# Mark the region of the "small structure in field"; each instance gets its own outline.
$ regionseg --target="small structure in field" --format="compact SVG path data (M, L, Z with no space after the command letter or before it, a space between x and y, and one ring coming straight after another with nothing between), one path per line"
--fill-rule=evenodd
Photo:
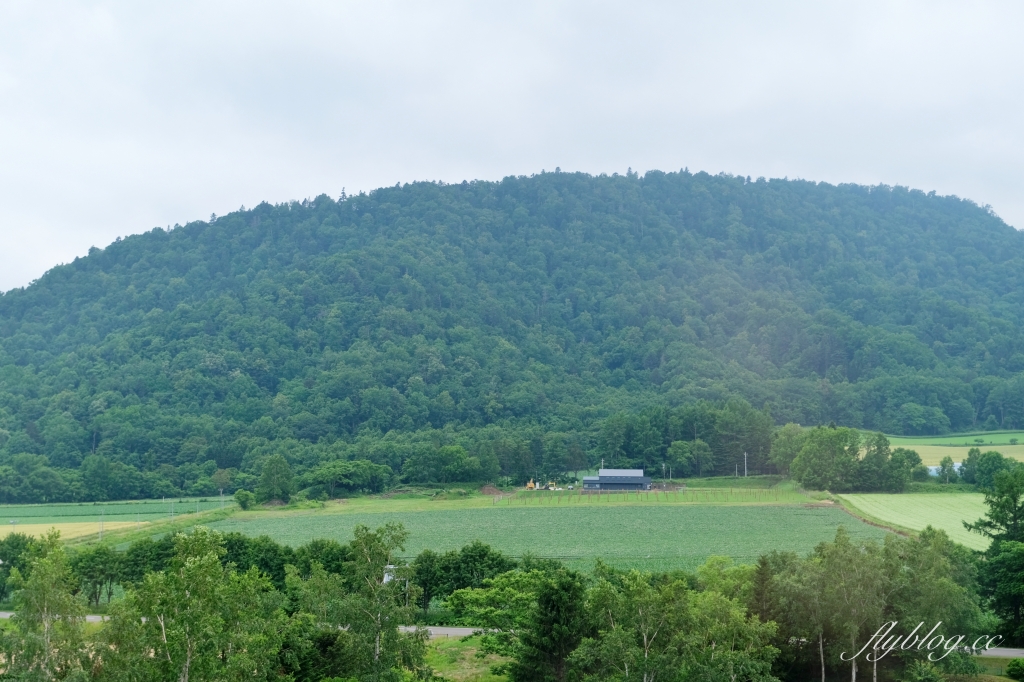
M643 469L599 469L598 476L583 477L583 487L585 491L620 491L651 490L651 478L644 476Z

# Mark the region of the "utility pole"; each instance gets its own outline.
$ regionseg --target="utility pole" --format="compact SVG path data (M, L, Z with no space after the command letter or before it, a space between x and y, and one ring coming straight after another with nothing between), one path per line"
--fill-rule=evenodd
M748 453L744 452L744 477L747 477L747 454Z

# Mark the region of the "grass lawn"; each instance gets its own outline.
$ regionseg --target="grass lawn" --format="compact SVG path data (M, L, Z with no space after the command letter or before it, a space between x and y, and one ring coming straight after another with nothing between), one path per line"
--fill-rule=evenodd
M461 638L442 639L433 639L428 643L426 661L435 673L446 679L455 682L502 682L508 678L492 674L490 667L505 660L493 654L481 657L477 656L479 645L478 638L471 638L463 642Z
M530 553L537 556L559 558L578 568L590 568L597 557L614 566L649 570L692 569L712 555L726 555L740 562L753 562L760 554L776 549L807 553L819 542L832 539L838 526L846 525L854 536L880 538L884 531L859 522L839 508L823 505L795 504L809 499L792 490L778 492L788 503L778 503L765 491L724 490L670 496L615 495L570 501L541 493L507 499L471 496L463 500L436 501L413 497L362 498L316 510L239 512L210 525L214 528L254 536L266 534L278 541L295 546L319 537L348 541L356 524L376 527L390 521L402 522L411 534L404 554L414 556L424 549L446 552L478 539L514 557Z
M856 512L872 520L888 525L918 531L929 525L946 531L950 538L973 549L983 550L988 547L989 540L983 536L963 529L963 521L974 522L983 516L987 510L982 494L974 493L952 494L924 494L846 494L838 496Z

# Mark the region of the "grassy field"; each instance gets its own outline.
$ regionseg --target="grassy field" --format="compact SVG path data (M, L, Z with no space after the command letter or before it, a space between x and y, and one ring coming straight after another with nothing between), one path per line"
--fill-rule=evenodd
M970 448L977 447L983 451L995 449L1005 456L1024 461L1024 431L1000 431L963 434L953 434L932 437L916 436L905 437L901 436L887 436L893 448L903 447L915 450L921 457L925 465L938 465L942 458L949 456L956 462L961 462L967 455ZM1018 444L1010 444L1011 439L1017 440ZM975 442L981 439L981 443Z
M917 531L929 525L946 531L952 539L974 549L982 550L988 548L989 540L983 536L969 532L963 528L963 521L973 522L982 517L987 510L981 494L964 493L960 494L925 494L903 495L881 494L848 494L839 496L845 503L867 518L891 526Z
M182 514L219 508L222 502L217 498L193 498L169 500L149 500L118 502L0 505L0 525L14 520L19 523L32 524L85 522L97 521L101 518L112 521L150 521ZM227 497L224 502L225 506L233 505L234 501Z
M62 539L70 539L99 534L100 528L100 521L93 522L49 523L9 524L0 527L0 538L4 537L13 532L17 532L32 536L39 536L48 532L51 528L55 528L59 531ZM104 532L110 532L138 526L137 522L130 522L124 521L118 522L104 521L103 526ZM148 522L140 522L138 527L147 526Z
M495 655L478 655L479 639L474 637L464 641L460 638L447 638L431 640L427 646L426 662L436 673L445 679L455 682L500 682L508 678L494 675L490 671L490 667L505 660Z
M61 533L61 537L67 540L86 537L99 534L101 522L104 533L146 528L152 523L171 520L173 514L177 518L193 516L197 509L201 512L218 509L221 503L219 499L195 499L139 501L96 503L68 503L25 505L0 505L0 538L14 531L36 536L43 534L51 528L57 528ZM224 506L233 505L233 501L227 499Z
M561 559L576 567L589 568L597 557L616 567L656 570L696 567L710 555L725 555L741 562L753 562L760 554L776 549L807 553L819 542L833 538L838 525L846 525L856 537L882 537L884 531L859 522L839 508L823 505L796 504L809 499L794 491L778 491L787 504L768 499L767 491L718 490L679 496L679 501L663 495L639 498L635 495L612 495L574 501L541 494L501 499L475 496L462 500L443 500L362 498L316 510L239 512L210 525L222 531L237 531L251 536L266 535L293 546L321 537L347 541L358 524L375 527L390 521L402 522L412 535L404 553L411 557L428 548L439 552L457 548L479 539L512 556L533 555Z

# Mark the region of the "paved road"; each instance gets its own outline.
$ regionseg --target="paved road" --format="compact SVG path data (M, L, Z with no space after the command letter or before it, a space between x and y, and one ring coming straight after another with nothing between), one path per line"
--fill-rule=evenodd
M106 619L106 616L98 615L85 615L86 622L101 622ZM11 618L14 614L14 612L0 611L0 619L7 619Z
M1014 648L1003 648L995 647L984 652L980 655L988 657L1009 658L1024 658L1024 649Z
M458 627L427 627L431 638L449 638L464 637L470 635L474 632L474 628ZM84 618L90 623L101 622L108 617L101 615L88 615ZM15 613L7 611L0 611L0 619L10 619ZM415 626L401 626L400 629L407 632L415 629Z
M430 634L430 638L458 638L471 635L476 629L465 627L445 627L436 626L427 628ZM982 656L998 658L1024 658L1024 649L1014 648L1003 648L997 647L981 652ZM86 622L102 622L107 617L100 615L86 615ZM7 619L13 616L13 612L0 611L0 619ZM407 632L415 630L415 626L400 626L400 630Z
M430 638L458 638L467 636L472 634L475 630L474 628L460 627L428 627L427 629L430 633ZM415 629L415 626L401 626L400 629L407 632Z

